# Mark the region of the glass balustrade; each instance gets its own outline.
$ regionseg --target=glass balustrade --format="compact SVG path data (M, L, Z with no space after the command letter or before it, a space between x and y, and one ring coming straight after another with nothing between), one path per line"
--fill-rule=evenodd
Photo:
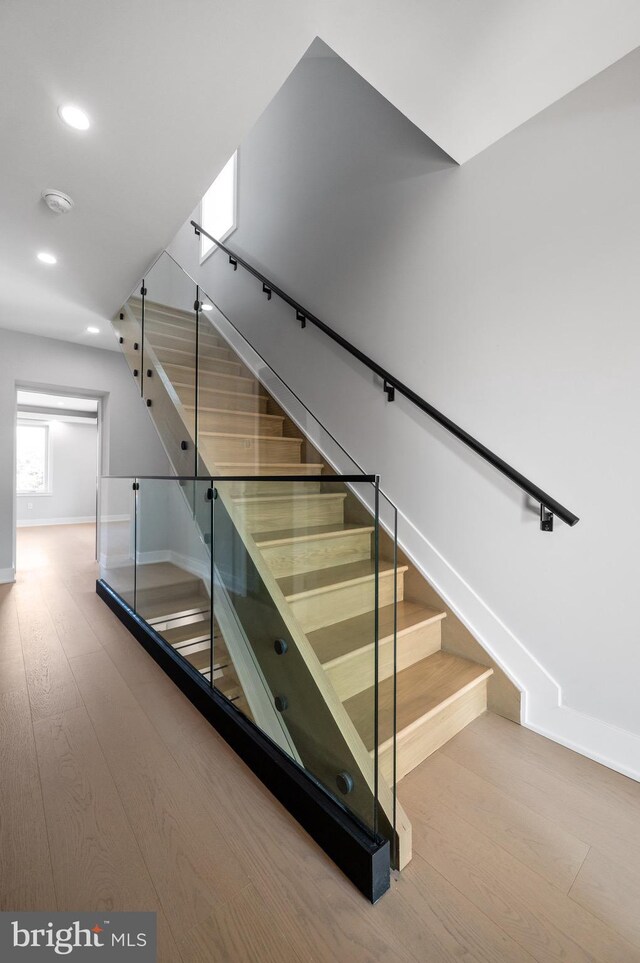
M185 665L198 672L203 685L217 690L370 830L394 839L393 686L395 647L393 608L397 590L393 534L380 538L380 494L371 476L259 476L251 474L230 477L102 478L100 541L101 578L144 620Z

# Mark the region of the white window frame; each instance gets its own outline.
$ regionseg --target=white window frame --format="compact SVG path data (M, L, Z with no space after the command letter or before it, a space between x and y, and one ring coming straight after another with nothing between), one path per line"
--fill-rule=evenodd
M16 493L18 497L44 497L52 495L52 435L50 422L44 421L38 421L34 419L18 419L16 423L17 427L41 427L45 429L45 489L42 491L22 491L17 489L17 464L16 467ZM17 437L16 439L16 460L17 458Z
M232 224L222 236L216 239L223 242L237 229L238 169L238 151L237 149L227 163L233 161L233 217ZM211 247L203 254L203 248L206 243L210 243L204 235L200 235L200 263L201 265L213 254L218 250L217 245L211 244ZM202 197L199 207L200 224L205 230L209 230L207 226L204 222L204 216L203 207L204 197ZM216 182L216 177L208 189L207 193ZM223 170L228 165L224 164Z

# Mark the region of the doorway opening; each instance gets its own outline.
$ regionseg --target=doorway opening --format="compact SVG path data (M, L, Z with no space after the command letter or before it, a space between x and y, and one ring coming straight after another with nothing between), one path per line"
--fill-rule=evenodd
M101 398L50 390L44 391L18 387L16 401L16 456L15 489L17 530L34 529L29 542L39 542L38 531L44 538L45 532L39 530L53 526L82 526L82 540L96 543L98 483L100 464L100 428Z

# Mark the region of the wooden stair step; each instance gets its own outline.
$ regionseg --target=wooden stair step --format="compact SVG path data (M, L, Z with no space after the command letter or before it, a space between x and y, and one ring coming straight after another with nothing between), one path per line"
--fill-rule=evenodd
M244 366L239 362L215 357L204 354L199 351L199 370L201 374L205 371L209 373L223 373L234 375L240 375ZM160 363L164 366L168 364L183 365L191 370L195 370L195 345L193 351L184 350L178 350L174 348L157 347L153 349Z
M145 307L145 339L153 346L156 338L169 337L187 344L195 344L196 329L195 316L178 319L170 320L150 315ZM220 336L203 330L202 324L197 336L200 343L209 345L213 347L223 347ZM138 315L138 320L141 321L141 315Z
M337 525L307 526L266 533L255 533L254 538L272 572L277 578L367 559L371 556L371 536L375 527L352 524L335 524Z
M199 402L208 404L216 409L251 411L266 413L269 400L265 394L257 393L251 393L208 387L199 385ZM195 384L178 380L170 379L184 406L195 406Z
M237 482L221 482L230 495L238 497L289 493L290 495L301 491L306 494L319 493L323 482L318 481L310 482L306 481L302 482L279 481L279 482L260 481L258 476L266 474L277 476L295 475L299 476L310 475L321 475L324 468L324 464L296 463L270 463L266 471L261 466L232 463L212 463L211 468L214 474L223 476L256 475L256 480Z
M228 433L246 433L252 435L267 435L275 437L282 437L284 416L273 415L256 412L249 412L210 407L200 405L198 409L198 424L200 432L205 431ZM185 405L184 408L193 422L195 418L195 406Z
M328 675L342 702L373 685L375 666L375 631L374 612L372 611L308 633L309 641ZM394 620L394 608L392 604L379 608L378 644L378 671L380 680L390 677L394 670L394 623L396 631L396 667L399 672L439 650L441 645L441 623L446 613L413 601L403 600L397 604L397 615Z
M346 492L332 493L317 492L300 494L296 491L295 493L247 495L233 496L234 510L249 533L257 532L278 531L289 528L293 528L300 524L335 524L342 523L344 519L344 502L346 498ZM269 483L272 491L279 483Z
M162 311L145 303L145 330L179 334L186 331L195 331L195 313L168 311ZM225 341L209 320L208 327L204 326L201 319L199 337L219 341ZM134 308L133 313L141 316L141 308Z
M171 319L177 322L185 320L193 319L195 315L191 305L182 309L169 305L154 300L152 296L147 295L145 299L145 316ZM141 306L142 302L141 298L137 297L129 299ZM148 277L147 282L153 292L153 284Z
M138 612L144 619L155 627L157 623L174 621L189 615L204 614L208 612L210 601L207 595L203 592L182 596L177 599L160 599L142 603L138 601L136 607Z
M241 464L244 462L261 464L267 474L269 462L292 461L300 457L303 439L231 433L200 431L199 446L206 460L209 455L214 462L234 461Z
M486 709L486 683L494 670L446 652L439 651L399 672L396 678L397 778L400 779ZM393 707L394 681L391 676L378 684L379 765L381 774L389 783L393 777ZM345 701L345 708L369 751L374 754L374 692L372 687Z
M211 651L209 646L185 656L186 660L195 668L202 673L209 671L211 667L210 660Z
M281 578L278 583L293 613L306 633L371 611L375 604L375 563L373 559L355 562ZM392 604L394 597L394 581L397 581L397 597L400 602L403 598L404 584L404 574L409 566L398 566L395 580L393 563L380 560L378 574L378 605L383 606Z
M228 390L236 389L246 394L256 394L260 393L261 386L257 379L234 374L202 371L199 378L199 390L224 388ZM195 375L194 367L172 363L167 363L163 366L168 377L174 384L174 379L179 383L188 385L194 383Z
M159 348L175 349L187 352L194 357L196 344L195 329L188 335L183 336L162 332L150 331L145 327L145 335L154 352ZM205 350L207 355L222 360L235 360L238 358L231 349L220 345L211 339L203 343L201 333L199 339L200 351Z
M192 645L198 643L208 642L210 638L210 619L199 617L198 619L184 624L174 625L162 630L161 634L168 643L177 648L186 645Z

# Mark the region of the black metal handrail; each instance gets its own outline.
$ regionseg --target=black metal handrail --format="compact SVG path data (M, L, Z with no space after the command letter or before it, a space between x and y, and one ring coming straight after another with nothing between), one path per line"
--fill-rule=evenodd
M290 296L238 254L210 234L195 221L190 221L197 235L203 234L227 254L235 271L239 265L263 284L263 291L269 299L273 293L295 310L297 319L304 327L307 322L316 327L381 378L389 401L393 401L396 391L402 395L505 476L527 494L540 504L541 529L552 531L554 514L571 527L580 520L577 516L542 489L531 481L411 389Z

